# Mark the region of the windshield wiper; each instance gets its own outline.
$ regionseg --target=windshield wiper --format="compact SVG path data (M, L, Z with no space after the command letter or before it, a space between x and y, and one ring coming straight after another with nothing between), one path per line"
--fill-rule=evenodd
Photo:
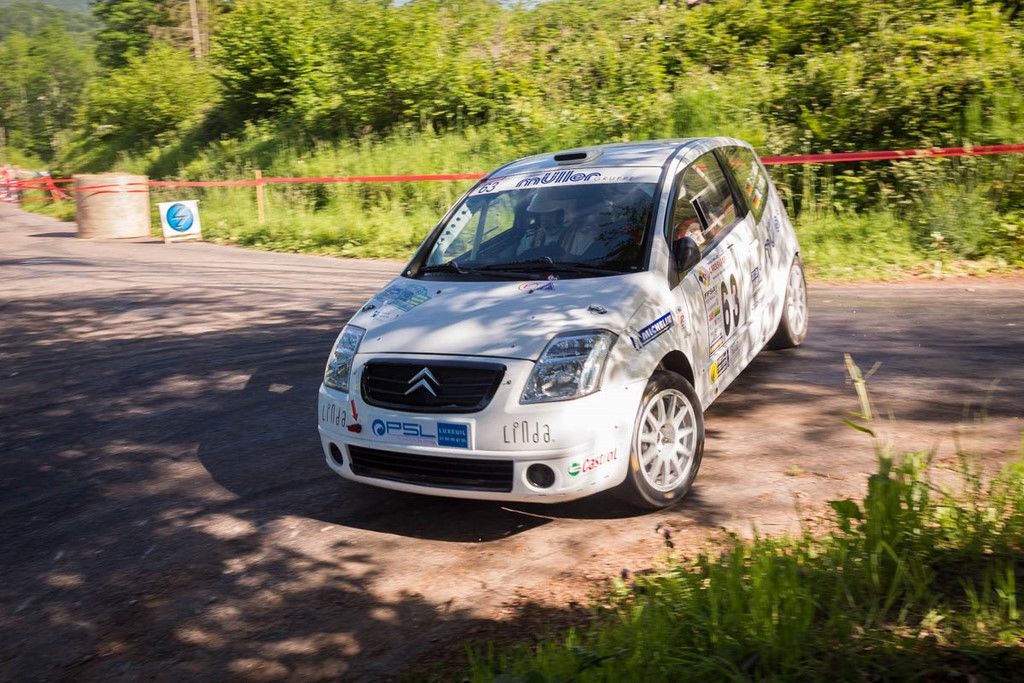
M421 267L418 273L434 273L439 272L464 274L467 271L462 268L454 261L444 263Z
M542 272L566 272L582 274L622 274L623 271L602 267L580 262L556 262L548 257L497 264L482 265L478 269L482 271L511 270L538 270Z
M477 268L482 271L505 270L530 269L540 267L550 268L555 265L554 261L548 257L542 257L542 258L508 262L504 263L495 263L482 265Z
M517 270L513 271L505 270L504 266L496 266L492 264L489 266L472 267L460 266L454 261L450 261L445 263L421 267L417 274L444 273L454 273L462 275L478 275L486 270L487 275L503 278L519 279L530 274Z
M555 268L569 270L574 272L600 274L624 274L622 270L604 267L581 262L559 262L554 264Z

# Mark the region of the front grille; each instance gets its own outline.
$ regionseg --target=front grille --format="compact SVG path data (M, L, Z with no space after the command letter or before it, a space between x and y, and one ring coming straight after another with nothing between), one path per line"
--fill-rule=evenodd
M355 475L406 483L443 488L498 492L508 492L512 491L513 465L512 460L488 460L455 458L391 452L357 446L349 446L350 466Z
M362 373L362 394L367 403L376 407L425 413L470 413L480 411L488 405L504 376L505 366L499 364L452 361L387 361L374 359L367 362Z

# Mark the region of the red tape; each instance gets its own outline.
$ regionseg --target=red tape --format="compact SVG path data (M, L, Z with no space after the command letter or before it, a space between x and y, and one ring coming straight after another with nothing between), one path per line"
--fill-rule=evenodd
M308 184L443 181L474 180L486 177L485 173L455 173L451 174L425 174L403 175L300 177L267 177L259 179L198 181L151 180L146 182L109 184L59 189L56 185L74 182L71 178L51 178L47 176L6 182L5 187L12 190L37 190L50 192L51 197L26 198L21 201L37 201L69 198L66 192L101 191L92 193L139 193L147 191L142 189L125 189L129 187L251 187L272 184ZM998 145L875 151L861 151L761 157L762 162L766 165L804 164L896 160L1024 153L1024 143Z

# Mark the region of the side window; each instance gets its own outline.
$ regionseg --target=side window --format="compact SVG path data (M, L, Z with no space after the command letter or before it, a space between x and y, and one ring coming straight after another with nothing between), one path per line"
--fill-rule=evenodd
M747 148L739 147L732 147L725 150L724 156L753 215L755 222L760 222L768 201L769 184L767 173L753 152Z
M511 196L507 193L497 197L487 208L482 233L481 241L485 243L510 229L513 225L515 217L515 207Z
M727 179L714 153L706 153L685 169L679 182L672 220L673 240L689 235L701 246L713 240L735 222L738 214L733 195Z

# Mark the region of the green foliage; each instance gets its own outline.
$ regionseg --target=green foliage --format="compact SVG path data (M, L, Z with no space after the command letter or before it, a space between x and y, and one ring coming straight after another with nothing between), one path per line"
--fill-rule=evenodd
M592 626L505 652L486 651L473 656L471 680L533 681L878 680L1016 679L1024 665L1024 616L1021 612L1024 538L1024 460L987 483L963 459L960 491L939 492L931 478L928 457L910 453L898 461L882 454L863 501L833 501L835 524L825 537L734 539L723 552L675 559L667 570L620 587L599 610Z
M211 35L207 61L189 59L190 25L186 5L165 0L96 0L96 56L105 70L91 76L78 48L56 39L50 46L17 32L7 38L0 57L0 118L13 144L55 160L63 172L125 168L156 175L225 176L273 167L282 175L303 175L303 167L337 157L327 149L369 148L409 153L408 172L427 172L436 139L458 151L450 171L485 171L511 156L616 140L724 134L749 140L764 154L1018 142L1024 129L1024 34L1019 3L952 0L718 0L693 6L676 0L555 0L523 4L485 0L294 0L212 0L199 25ZM1013 159L775 167L773 173L814 257L808 263L827 275L895 274L923 261L981 260L999 267L1023 264L1024 169ZM359 211L383 230L359 239L367 253L406 254L389 225L420 235L428 213L439 214L454 189L362 189L357 203L339 199L352 191L322 187L314 213L320 221L333 211ZM308 217L302 203L275 219L274 235L301 234ZM264 244L344 251L354 248L347 234L337 233L337 245L276 238ZM79 74L70 79L43 71L56 52L71 55L59 68ZM244 228L230 232L245 243Z
M87 12L63 9L41 0L15 0L9 3L0 2L0 40L15 32L32 35L39 31L56 24L63 26L69 33L82 34L90 32L95 26L95 22Z
M167 135L180 136L182 130L199 122L203 113L211 107L216 98L216 86L213 78L184 51L158 42L145 55L129 57L125 66L107 73L93 81L84 95L81 110L82 135L73 148L79 150L84 166L96 166L96 161L84 162L93 153L139 152L166 139ZM109 166L113 160L105 157L104 164Z
M153 41L150 28L167 26L169 22L168 10L160 0L94 0L93 13L102 25L96 35L96 58L101 65L110 68L124 67L130 58L144 53Z
M82 46L80 38L66 32L59 21L39 29L30 36L16 31L0 41L0 125L6 130L7 144L20 148L46 159L53 159L61 136L72 125L83 88L94 69L88 44Z

